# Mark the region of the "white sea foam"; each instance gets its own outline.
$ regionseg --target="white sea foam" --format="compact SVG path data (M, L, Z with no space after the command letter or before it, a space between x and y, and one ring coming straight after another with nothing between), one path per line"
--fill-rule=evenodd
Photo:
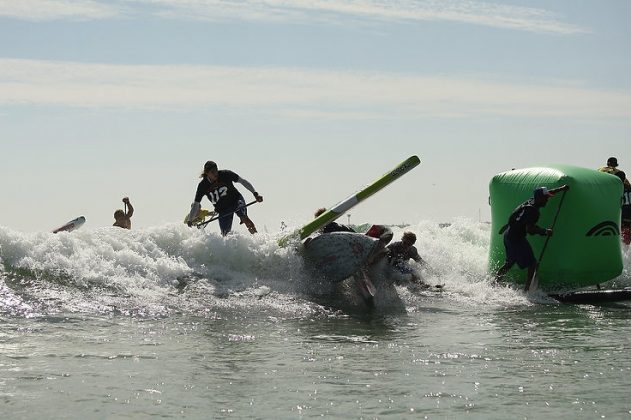
M224 238L215 233L208 233L179 224L166 225L131 231L115 228L82 229L69 233L22 233L0 226L0 275L3 280L0 291L6 307L35 314L38 307L50 307L52 301L59 310L88 311L107 311L115 308L122 311L161 314L173 311L200 311L206 315L215 307L245 308L260 307L288 314L309 314L323 311L322 307L304 298L303 294L310 282L301 257L294 247L279 247L278 241L284 233L250 235L239 233ZM434 298L451 299L459 305L483 305L508 306L546 303L545 296L527 296L511 287L492 287L488 269L489 225L458 218L446 227L428 220L402 227L393 227L394 240L399 240L404 231L409 230L417 234L417 247L430 268L421 271L428 283L445 285L442 293L409 293L402 288L399 292L407 306L414 308ZM624 273L614 282L618 286L627 286L630 282L631 251L624 246ZM187 284L184 293L175 286Z

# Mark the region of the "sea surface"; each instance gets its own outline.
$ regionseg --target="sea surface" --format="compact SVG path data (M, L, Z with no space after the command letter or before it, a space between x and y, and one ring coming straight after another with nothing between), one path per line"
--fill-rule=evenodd
M426 282L445 286L421 291L397 285L394 299L369 312L340 296L333 300L325 286L312 279L295 247L278 247L278 239L285 233L249 235L240 231L228 238L176 224L130 231L114 228L82 229L69 233L23 233L0 226L0 399L3 419L239 418L288 419L312 418L561 419L631 418L631 302L584 305L560 304L539 292L529 296L511 287L493 287L486 269L491 226L463 219L442 227L430 220L394 229L396 240L405 229L418 234L417 248L432 269L422 271ZM623 255L625 271L607 286L631 286L631 254L627 247Z

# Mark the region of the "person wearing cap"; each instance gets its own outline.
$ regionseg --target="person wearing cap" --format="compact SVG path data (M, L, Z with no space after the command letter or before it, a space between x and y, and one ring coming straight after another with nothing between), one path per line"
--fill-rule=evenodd
M252 193L257 202L263 202L263 197L257 193L252 184L232 171L228 170L218 170L217 164L212 161L207 161L204 166L203 172L200 176L202 179L198 185L194 200L188 218L187 225L191 227L200 210L202 197L206 196L214 206L215 212L218 213L218 219L222 235L225 236L232 230L233 215L236 214L239 218L241 224L245 224L251 234L257 233L255 225L250 219L247 214L247 209L244 198L234 185L235 181L241 184Z
M512 268L515 263L522 269L528 268L528 275L526 284L528 285L533 278L537 265L537 261L535 257L531 246L527 239L527 234L533 235L538 234L544 236L552 236L552 229L543 228L537 225L540 215L540 209L546 206L548 199L558 192L568 190L568 184L563 186L549 190L545 187L540 187L535 189L532 198L523 203L514 210L510 216L507 224L501 228L499 233L503 235L503 239L506 252L506 259L504 265L496 272L496 281L501 281L507 272Z
M329 223L320 229L320 233L343 232L350 232L355 233L355 230L349 226L343 224L339 224L333 221ZM326 208L318 208L314 214L315 219L326 212Z
M607 165L599 168L598 171L608 173L613 175L617 175L617 173L621 171L618 168L618 162L616 157L609 157L607 161Z

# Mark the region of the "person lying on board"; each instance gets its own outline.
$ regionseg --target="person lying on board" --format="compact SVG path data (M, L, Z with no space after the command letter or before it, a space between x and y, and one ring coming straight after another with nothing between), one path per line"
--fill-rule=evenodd
M349 232L356 233L354 229L347 225L339 224L335 222L331 222L320 229L320 233L343 232ZM318 217L326 211L326 208L319 208L314 214L314 218Z
M122 201L125 205L126 211L119 209L114 212L115 221L113 225L119 227L127 229L131 229L131 218L134 212L134 209L130 202L128 197L123 197Z
M195 196L188 219L187 225L191 227L201 208L201 200L205 196L210 200L219 216L218 219L222 236L226 236L231 231L234 213L240 218L240 224L245 224L251 234L258 233L254 224L247 214L247 207L244 199L233 183L237 182L241 184L252 193L257 202L263 202L263 197L257 193L252 184L238 175L234 172L229 170L218 170L217 164L212 161L206 161L201 175L202 181L199 182Z
M384 250L385 245L392 239L392 233L390 229L381 225L373 225L365 235L378 239L379 243L367 257L359 271L352 276L363 297L366 304L372 308L374 304L373 299L376 293L376 289L369 274L370 266L374 264L382 258L385 253ZM357 232L349 226L334 222L330 222L318 231L322 235L337 232L344 232L353 233L361 236L362 234ZM319 208L314 214L314 219L326 212L326 208Z
M540 209L546 206L549 198L554 196L558 191L565 191L569 189L568 185L549 190L545 187L536 188L533 193L533 197L520 205L510 215L508 223L500 229L499 234L503 234L503 239L506 252L506 259L504 265L496 272L495 281L500 282L516 262L520 269L528 268L526 287L527 291L533 279L536 269L538 261L535 257L531 246L527 239L527 234L533 235L538 234L544 236L552 236L553 232L552 229L543 228L537 225L540 215Z

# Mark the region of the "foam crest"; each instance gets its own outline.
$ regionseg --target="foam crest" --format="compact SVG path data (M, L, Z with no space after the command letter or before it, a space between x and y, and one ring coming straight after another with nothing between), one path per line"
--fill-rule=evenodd
M16 288L6 286L17 282L37 280L39 285L38 297L43 300L52 297L62 302L71 291L89 291L89 299L96 299L102 307L122 305L122 296L132 301L124 304L128 307L152 305L157 313L168 307L182 309L194 306L200 310L209 306L208 295L220 298L231 297L228 301L212 301L212 305L226 305L236 307L263 304L292 307L291 311L297 311L295 298L319 285L306 275L302 258L294 246L280 247L277 242L285 232L251 235L238 232L225 238L217 234L189 228L182 224L169 224L131 231L115 228L82 229L69 233L22 233L0 226L0 262L1 294L16 307L27 307L32 304L25 292L15 293ZM426 283L443 285L441 296L466 305L514 306L548 302L545 296L527 295L515 288L492 286L492 276L488 272L488 249L490 241L490 225L464 219L456 219L446 226L426 220L412 225L393 227L394 241L400 240L404 231L413 231L417 236L417 247L428 267L420 269ZM631 250L623 245L624 273L611 283L617 287L631 286ZM402 291L402 297L408 307L423 305L427 296ZM185 300L172 295L183 283L189 288ZM87 306L85 294L76 298L75 307ZM311 313L314 309L310 301L301 307Z

